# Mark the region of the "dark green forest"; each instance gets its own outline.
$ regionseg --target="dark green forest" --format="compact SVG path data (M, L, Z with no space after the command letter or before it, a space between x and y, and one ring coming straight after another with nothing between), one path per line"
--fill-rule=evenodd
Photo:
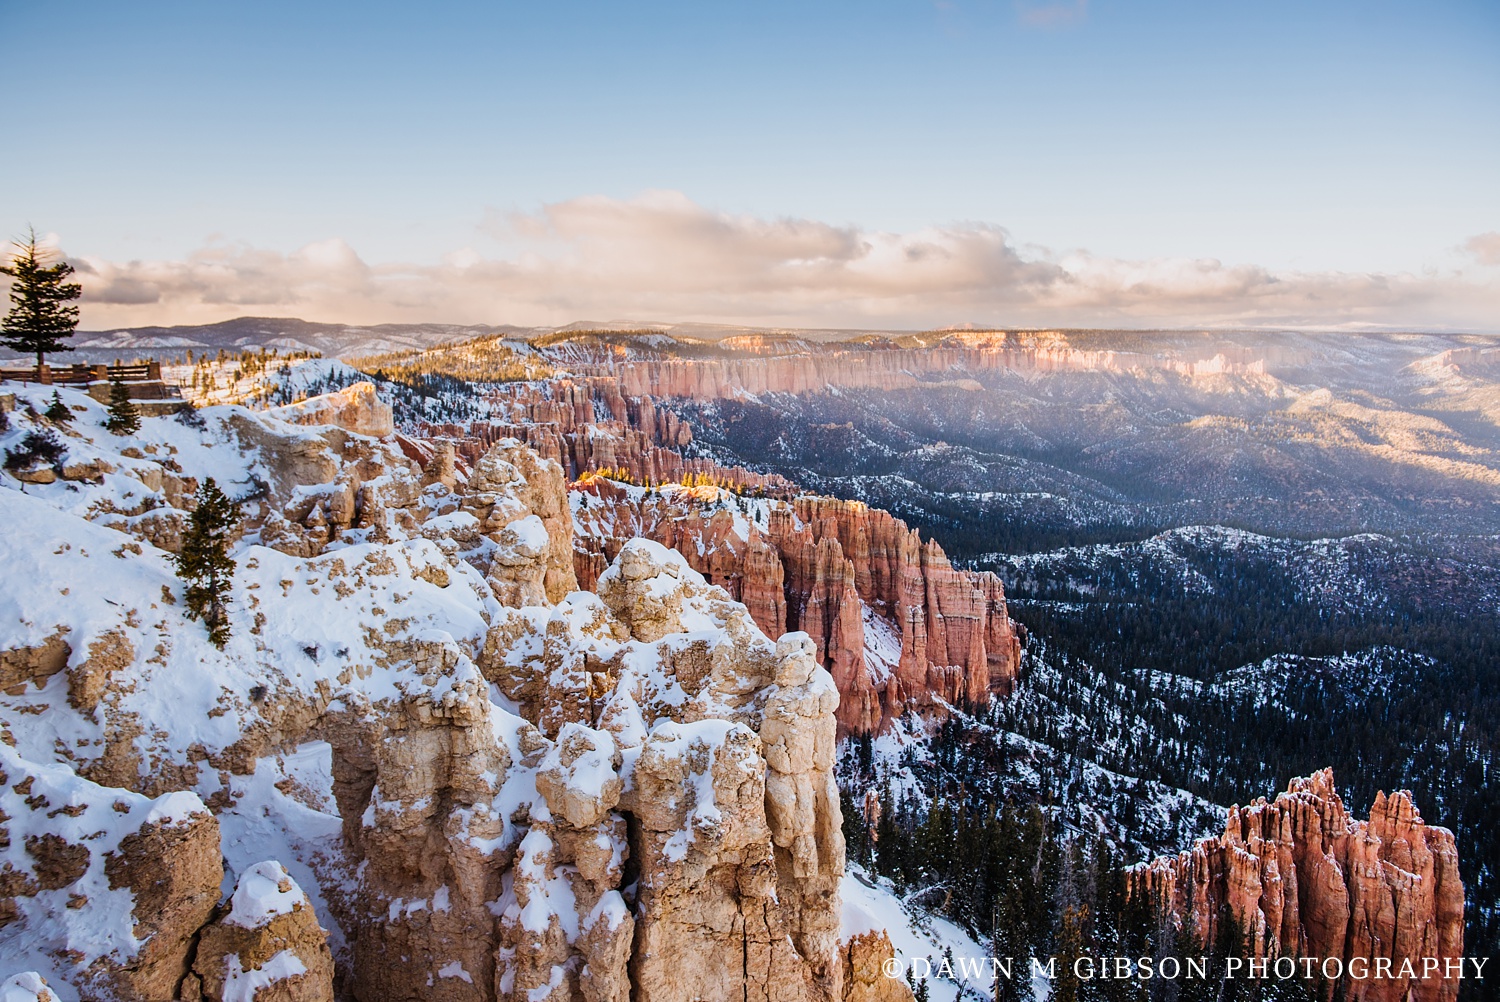
M999 726L1055 742L1109 769L1158 780L1224 805L1275 794L1292 778L1331 765L1351 812L1363 817L1378 790L1409 789L1426 819L1456 832L1469 904L1466 940L1472 953L1492 953L1497 943L1496 879L1500 872L1500 785L1496 785L1500 706L1500 623L1478 603L1464 604L1462 588L1445 597L1430 589L1388 588L1359 602L1335 601L1297 587L1302 568L1265 554L1206 545L1188 553L1198 586L1190 588L1149 572L1149 562L1103 567L1080 582L1080 567L1060 564L1007 580L1013 615L1038 640L1032 693L999 706ZM1431 565L1432 556L1395 551L1354 579L1415 577L1414 564ZM1055 715L1037 717L1032 702L1043 701ZM1079 602L1078 584L1092 595Z
M1500 730L1500 628L1471 594L1489 581L1443 567L1453 548L1415 541L1357 540L1336 561L1352 574L1337 588L1308 588L1308 555L1281 541L1247 542L1234 533L1197 533L1163 548L1072 551L1000 564L1014 616L1029 636L1025 675L1012 697L949 719L931 742L931 760L908 763L923 782L920 792L880 788L879 824L867 832L857 819L849 833L851 855L909 892L933 885L921 900L990 941L1058 954L1061 917L1075 907L1086 948L1191 952L1150 916L1131 913L1122 896L1120 868L1151 853L1181 849L1145 826L1136 797L1103 796L1080 781L1079 763L1153 780L1223 805L1276 795L1290 779L1330 765L1352 815L1365 816L1377 790L1409 789L1426 820L1455 830L1468 900L1466 953L1492 955L1497 947L1496 875L1500 873L1500 788L1496 784L1496 737ZM1014 754L1004 735L1017 735L1057 750L1035 785L1016 784ZM848 746L840 771L850 789L866 789L879 782L867 748L857 741ZM1081 825L1075 800L1091 798L1095 809L1136 840L1101 841ZM1465 987L1465 999L1493 998L1476 982Z

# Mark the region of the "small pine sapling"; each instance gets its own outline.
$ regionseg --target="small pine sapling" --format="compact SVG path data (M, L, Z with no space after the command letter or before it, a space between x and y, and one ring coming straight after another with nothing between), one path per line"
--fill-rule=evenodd
M236 566L229 552L230 537L240 518L239 505L224 494L212 478L205 478L196 495L197 506L190 517L180 553L176 557L178 576L186 583L185 600L190 617L204 620L211 643L222 649L230 635L226 603Z
M107 430L116 435L133 435L140 427L139 412L131 400L128 389L121 380L116 379L111 381L110 396L106 426Z
M55 390L53 396L44 416L55 423L67 423L71 421L73 414L67 405L62 401L59 391Z
M182 425L200 431L206 429L206 422L195 406L189 402L184 401L174 412L175 419Z

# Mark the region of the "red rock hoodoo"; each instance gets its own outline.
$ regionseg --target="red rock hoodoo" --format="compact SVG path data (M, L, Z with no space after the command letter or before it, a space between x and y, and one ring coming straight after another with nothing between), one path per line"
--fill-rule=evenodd
M1450 1002L1457 997L1460 980L1445 975L1456 969L1463 950L1464 895L1454 837L1448 829L1425 824L1406 791L1377 795L1368 821L1351 820L1335 788L1331 768L1294 781L1271 804L1262 799L1230 811L1224 835L1200 840L1193 848L1174 857L1162 857L1134 871L1135 888L1151 894L1174 922L1201 944L1217 943L1227 921L1244 937L1247 957L1339 958L1343 972L1369 972L1366 978L1344 976L1340 982L1343 997L1353 1002Z

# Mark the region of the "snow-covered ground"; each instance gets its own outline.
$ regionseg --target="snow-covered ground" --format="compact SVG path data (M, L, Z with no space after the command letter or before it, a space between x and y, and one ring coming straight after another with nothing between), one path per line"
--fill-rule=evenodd
M918 978L932 970L928 983L933 1002L956 1002L960 997L989 999L993 969L988 965L989 951L956 925L940 917L927 915L902 901L889 881L872 875L860 867L851 865L840 886L842 901L841 937L846 940L860 933L883 930L890 938L897 957L890 973L904 980L909 970ZM945 956L951 956L955 981L937 975ZM1038 996L1039 1002L1045 998L1045 986Z
M163 380L179 384L185 399L200 407L224 404L239 404L251 407L266 407L291 403L369 378L341 361L293 354L285 357L278 354L240 356L231 353L222 358L206 356L192 364L165 365L162 370Z

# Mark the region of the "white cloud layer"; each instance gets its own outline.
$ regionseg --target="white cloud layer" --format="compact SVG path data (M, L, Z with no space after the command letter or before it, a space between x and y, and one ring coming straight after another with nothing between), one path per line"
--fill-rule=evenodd
M1004 326L1378 325L1493 329L1500 314L1500 275L1394 274L1277 272L1205 259L1118 260L1086 253L1021 253L1000 227L977 223L933 227L906 233L872 231L803 219L766 219L713 212L674 192L651 192L629 200L587 197L549 205L534 214L489 214L480 229L509 249L498 256L460 247L436 264L367 263L342 239L325 240L288 254L248 247L208 246L182 260L114 262L86 256L73 258L85 287L84 320L88 328L203 322L250 314L354 323L417 321L546 325L586 319L689 320L788 326L861 326L924 328L963 323ZM1467 247L1482 262L1490 255L1490 233Z

